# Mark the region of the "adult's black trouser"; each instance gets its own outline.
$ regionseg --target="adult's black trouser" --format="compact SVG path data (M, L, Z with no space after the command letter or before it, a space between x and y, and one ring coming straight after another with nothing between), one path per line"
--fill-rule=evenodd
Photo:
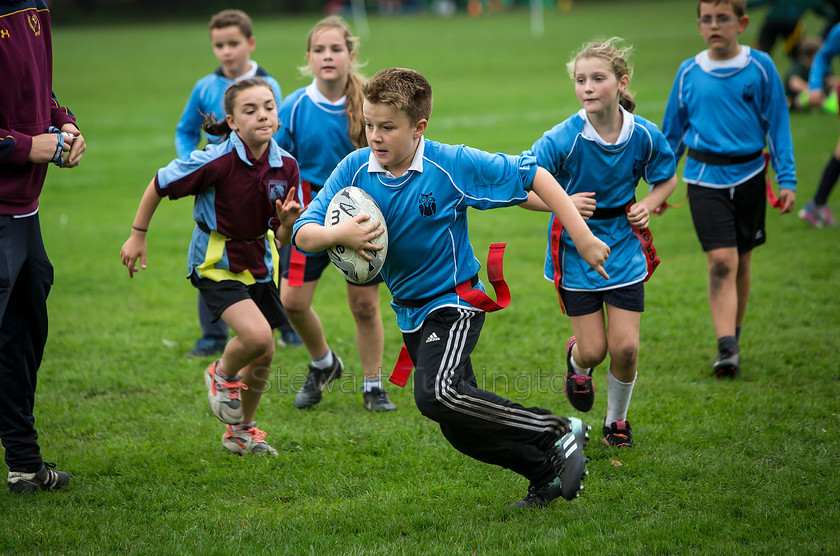
M0 438L5 449L5 459L10 471L34 472L41 468L42 462L33 413L38 369L42 360L48 329L46 300L53 282L53 268L44 249L38 214L22 218L0 215L0 385Z

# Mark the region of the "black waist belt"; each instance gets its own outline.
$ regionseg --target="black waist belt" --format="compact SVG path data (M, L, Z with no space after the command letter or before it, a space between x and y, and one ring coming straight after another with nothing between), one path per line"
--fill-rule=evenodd
M752 161L762 156L762 151L740 156L731 156L699 151L689 148L687 152L687 156L699 162L715 165L731 165L740 164Z
M590 218L592 220L601 220L615 218L626 214L626 206L619 206L615 207L596 208Z
M456 288L454 287L436 295L425 298L417 299L393 299L393 303L399 307L408 308L419 308L424 306L438 297L445 294L452 293L456 293ZM471 286L474 287L477 285L479 280L478 275L476 275L470 279Z

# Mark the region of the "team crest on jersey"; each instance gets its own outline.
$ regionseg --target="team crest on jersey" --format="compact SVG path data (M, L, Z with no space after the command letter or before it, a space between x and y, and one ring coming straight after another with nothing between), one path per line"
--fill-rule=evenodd
M754 85L750 84L744 87L742 95L743 101L749 104L753 102L755 98L755 94Z
M636 159L633 164L632 170L632 174L635 179L639 180L642 176L644 164L642 160Z
M287 180L268 180L269 195L269 199L273 202L279 199L283 201L285 198L287 190Z
M39 18L36 11L33 11L28 14L27 19L29 25L33 32L35 36L39 36L41 33L41 27Z
M434 197L432 193L426 194L421 193L419 201L419 208L421 215L426 216L433 216L436 212L436 202Z

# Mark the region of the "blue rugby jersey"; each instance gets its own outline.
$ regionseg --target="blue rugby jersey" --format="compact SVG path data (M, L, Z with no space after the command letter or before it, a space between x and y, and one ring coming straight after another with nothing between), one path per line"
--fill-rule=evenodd
M265 234L269 229L276 231L280 223L276 217L275 200L285 198L288 187L297 185L300 179L296 161L290 154L278 147L273 140L260 160L256 160L235 132L225 142L192 152L188 160L176 159L157 173L154 182L158 195L175 199L191 195L195 196L193 218L196 223L188 253L189 274L195 271L201 276L215 280L234 279L244 283L267 282L273 279L272 244Z
M314 82L308 86L297 90L287 97L280 108L279 117L282 124L276 137L278 144L289 152L298 160L301 178L312 184L314 193L320 190L333 170L342 159L355 148L349 136L344 97L335 103L331 102L319 92Z
M199 147L202 133L201 127L203 122L204 114L215 114L216 120L220 121L225 118L226 112L224 106L224 93L230 85L237 81L251 77L258 76L263 78L271 85L276 101L276 106L280 106L282 99L281 90L278 82L252 60L252 69L233 81L225 76L220 66L215 72L198 80L193 88L176 127L175 142L178 157L185 160L189 158L191 152ZM223 141L223 137L207 135L206 139L209 144L217 144Z
M664 136L654 124L643 118L629 113L622 108L623 120L622 130L615 145L607 144L600 138L582 110L545 133L526 153L535 155L538 165L547 169L570 195L583 192L595 192L596 208L610 208L623 207L633 200L639 180L643 179L652 186L667 181L675 175L676 168L674 156ZM582 259L567 232L563 231L560 258L563 287L570 290L601 290L617 288L644 281L647 271L646 260L641 246L625 214L613 218L588 220L587 224L593 233L611 247L610 256L604 267L611 280L606 281ZM553 281L554 269L550 240L555 215L551 215L548 230L549 245L546 256L544 274L547 279Z
M401 177L394 177L377 162L368 148L359 149L342 160L327 181L323 189L294 225L293 234L308 222L323 225L329 202L340 189L351 185L362 188L371 195L381 209L388 228L389 242L388 252L382 271L383 279L395 299L430 299L422 308L403 308L392 303L400 329L404 332L417 331L431 310L446 306L472 308L449 290L476 275L480 268L469 239L466 215L467 206L482 210L519 204L525 201L537 168L535 158L526 155L516 156L488 153L467 147L442 144L423 138L420 143L409 170Z
M703 152L734 157L756 153L769 146L771 161L780 187L795 190L796 182L793 146L784 87L770 56L766 53L742 45L739 54L729 60L715 61L704 51L682 63L677 73L665 111L662 130L678 159L687 147ZM687 157L684 167L684 182L711 188L729 188L743 183L761 172L765 163L762 156L740 164L718 165L703 163Z

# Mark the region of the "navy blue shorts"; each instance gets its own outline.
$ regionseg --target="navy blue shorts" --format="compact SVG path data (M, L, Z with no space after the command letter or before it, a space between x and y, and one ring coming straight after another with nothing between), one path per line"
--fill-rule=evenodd
M627 286L613 289L590 291L577 291L567 290L561 287L560 293L568 317L581 316L597 312L603 308L604 304L608 304L618 308L639 313L644 312L644 281Z
M716 189L689 184L687 188L688 197L692 218L697 236L705 253L714 249L737 247L739 254L748 252L766 241L765 223L766 215L766 181L764 171L734 188Z
M330 259L326 253L307 255L305 264L303 281L306 282L316 281L320 278L326 268L331 265ZM282 246L279 252L280 275L284 278L289 279L289 272L292 246L287 244ZM363 284L357 284L347 281L350 284L357 286L369 286L376 285L385 282L380 272L375 278L368 282Z
M225 310L237 302L248 299L253 300L268 322L272 329L277 329L288 322L286 315L281 303L278 290L273 281L265 282L257 282L251 285L247 285L237 280L224 280L218 282L210 279L198 277L194 272L189 278L192 284L197 288L208 307L212 316L211 322L217 322Z

